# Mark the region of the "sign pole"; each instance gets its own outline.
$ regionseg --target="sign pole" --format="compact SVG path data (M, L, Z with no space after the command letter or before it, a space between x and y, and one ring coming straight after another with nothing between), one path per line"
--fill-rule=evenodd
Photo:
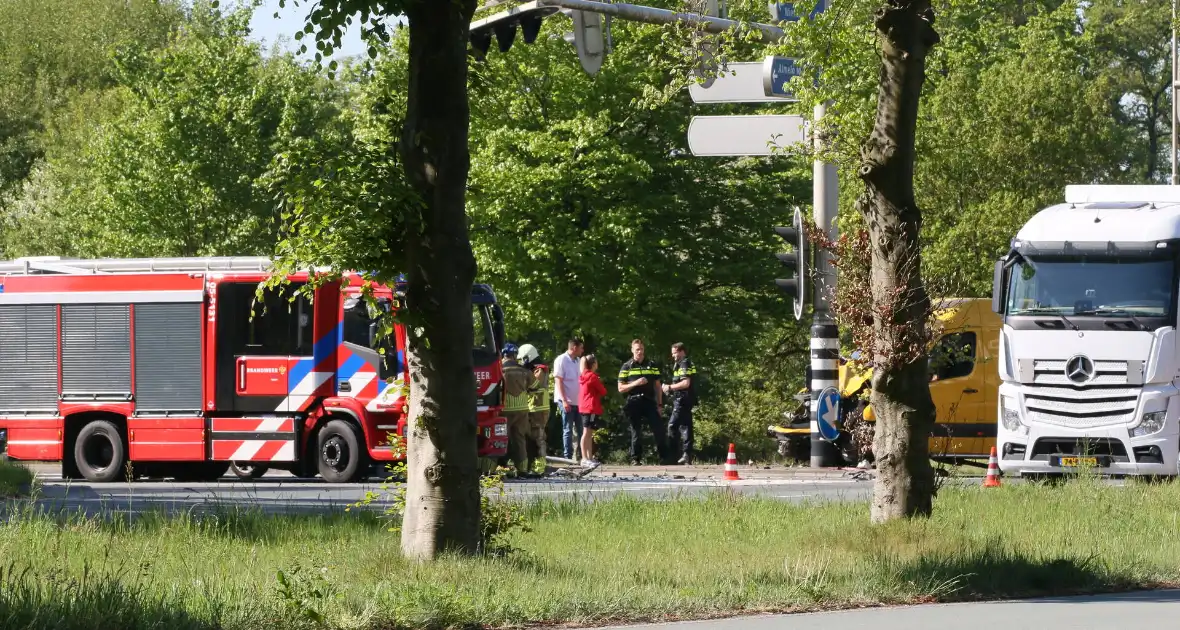
M815 248L813 315L810 344L811 356L811 369L810 468L837 466L842 458L831 440L837 433L831 420L838 419L838 409L833 415L826 404L821 415L821 398L832 398L829 388L835 390L838 404L839 378L839 329L831 315L830 302L836 282L835 268L830 263L832 254L824 248ZM822 161L819 154L813 164L814 221L833 242L837 237L836 217L838 206L837 168L834 164ZM814 112L814 145L817 155L823 151L825 144L819 127L831 102L827 101L816 106Z

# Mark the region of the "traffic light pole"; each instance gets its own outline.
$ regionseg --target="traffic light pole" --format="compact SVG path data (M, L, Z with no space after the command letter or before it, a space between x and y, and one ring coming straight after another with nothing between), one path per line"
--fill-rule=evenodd
M818 411L821 392L830 387L839 389L839 331L831 313L830 302L836 286L836 268L831 265L831 251L817 246L814 253L813 323L811 327L810 354L811 377L810 436L810 468L837 466L840 462L840 455L834 444L824 439L820 433ZM834 241L837 237L838 182L836 164L822 161L819 154L813 164L814 220L819 229L824 231L828 239ZM814 112L814 147L818 155L824 148L824 140L818 129L831 101L816 105ZM808 278L800 278L800 282L807 282Z
M625 20L655 24L665 24L681 22L696 26L709 33L721 33L732 29L745 27L758 31L763 42L770 43L779 41L784 35L783 29L773 25L753 22L744 24L740 22L723 18L692 13L680 12L626 3L613 3L590 0L532 0L524 4L472 23L470 29L476 31L498 24L506 23L520 16L550 10L568 9L592 12Z

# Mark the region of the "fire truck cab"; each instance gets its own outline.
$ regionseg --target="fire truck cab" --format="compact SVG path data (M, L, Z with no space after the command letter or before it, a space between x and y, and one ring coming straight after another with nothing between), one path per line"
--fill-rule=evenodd
M307 272L293 274L278 289L268 289L258 298L259 285L270 278L270 258L237 258L66 260L45 257L0 263L0 428L7 431L9 458L62 462L62 476L106 483L130 477L164 477L213 481L233 467L254 476L268 469L285 469L303 478L318 475L333 483L362 480L374 465L401 459L409 403L405 327L395 323L392 335L378 335L381 312L395 310L399 288L375 285L376 308L361 296L361 277L354 273L316 287L312 298L298 292L310 280ZM472 296L478 402L479 454L500 457L507 451L507 425L501 414L499 349L503 344L503 317L490 286L475 285Z

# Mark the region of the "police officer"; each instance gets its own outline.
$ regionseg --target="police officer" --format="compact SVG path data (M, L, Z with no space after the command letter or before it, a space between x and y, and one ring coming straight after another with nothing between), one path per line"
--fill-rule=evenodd
M644 424L651 428L661 464L668 464L665 434L659 410L662 406L662 395L663 391L660 387L660 372L653 362L646 358L643 340L636 339L631 344L632 358L621 366L618 378L618 391L626 397L623 409L625 417L629 425L631 438L630 449L630 457L632 465L640 465L642 457L641 431Z
M530 403L529 407L530 453L529 472L533 473L545 470L547 451L547 426L550 414L550 381L549 368L541 362L539 351L532 344L524 344L519 347L518 359L526 369L532 371L533 380L529 389Z
M511 343L506 343L502 351L503 357L502 361L504 392L503 414L507 420L509 436L509 456L519 475L524 476L528 471L527 445L529 438L529 407L530 397L528 391L532 374L517 361L517 347Z
M671 346L671 356L674 365L672 383L663 385L664 393L671 396L673 401L673 408L668 426L670 440L675 440L675 436L679 434L683 450L683 454L677 463L686 465L691 464L693 455L693 425L692 410L696 402L696 394L694 382L697 371L686 351L683 343L678 342Z

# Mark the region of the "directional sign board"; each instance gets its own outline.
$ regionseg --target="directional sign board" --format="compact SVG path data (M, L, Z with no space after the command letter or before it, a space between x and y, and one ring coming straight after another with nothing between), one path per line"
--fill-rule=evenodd
M774 154L776 147L785 148L793 144L806 142L806 135L803 116L795 115L752 115L748 116L695 116L691 119L688 131L688 144L693 156L765 156Z
M802 74L801 68L792 58L772 56L767 56L761 66L763 92L768 98L772 96L781 99L794 99L793 93L789 91L787 86L792 77Z
M839 437L839 431L837 427L839 416L839 395L835 387L828 387L823 390L819 396L816 413L816 419L821 437L831 443Z
M769 9L772 21L777 22L788 21L793 22L801 19L797 12L797 2L769 2ZM807 17L811 19L828 8L831 0L818 0L815 6Z
M770 66L769 62L732 62L727 65L725 73L718 77L712 85L708 87L690 82L689 91L694 103L752 103L775 102L792 102L796 99L784 90L777 94L769 92L766 88L765 68ZM768 57L767 59L786 59L784 58ZM782 82L777 76L776 81Z

